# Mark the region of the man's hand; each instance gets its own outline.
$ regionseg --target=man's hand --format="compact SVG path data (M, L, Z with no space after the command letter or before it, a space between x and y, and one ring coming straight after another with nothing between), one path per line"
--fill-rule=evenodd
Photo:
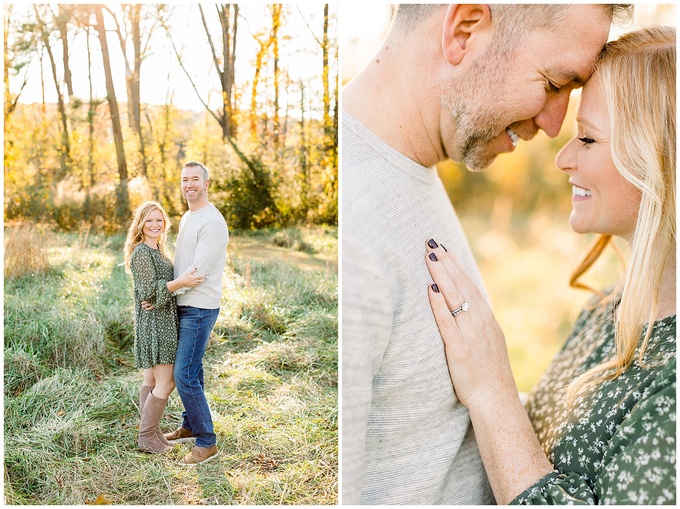
M154 306L146 301L142 301L141 304L142 308L148 311L150 311L154 309Z

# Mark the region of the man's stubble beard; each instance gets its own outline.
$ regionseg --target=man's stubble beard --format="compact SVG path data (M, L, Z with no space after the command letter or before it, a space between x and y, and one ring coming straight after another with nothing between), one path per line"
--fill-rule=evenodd
M501 116L498 111L502 104L503 81L507 75L510 65L507 59L493 52L488 52L482 61L476 64L470 72L470 76L451 87L448 103L460 149L461 160L471 171L479 171L488 167L495 159L497 154L489 152L489 145L505 126L500 126Z

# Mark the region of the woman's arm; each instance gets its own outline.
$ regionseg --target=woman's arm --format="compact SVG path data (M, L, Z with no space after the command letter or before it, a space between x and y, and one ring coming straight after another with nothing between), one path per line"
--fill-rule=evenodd
M504 335L487 304L474 284L453 258L441 247L434 249L428 247L426 262L435 283L429 290L430 303L445 344L445 349L449 370L457 397L469 410L481 456L498 504L507 504L518 495L552 472L553 468L543 452L526 413L520 401L508 358ZM451 311L460 307L464 302L469 303L469 309L452 316Z
M169 293L172 293L183 287L188 287L192 288L197 286L205 280L206 275L199 275L195 274L196 270L196 267L189 267L182 275L175 279L167 282L166 286Z
M646 381L637 386L610 387L609 390L621 389L619 410L626 413L606 445L599 465L594 465L592 478L586 479L579 472L567 471L549 475L516 497L512 504L533 505L562 505L583 504L616 505L642 504L649 505L675 505L676 501L676 360L674 356L666 365L654 370L653 379L648 385ZM640 398L628 409L626 391L641 391Z
M139 299L142 307L145 311L150 311L166 303L173 297L180 293L184 293L185 290L181 292L176 291L182 288L192 288L197 286L205 280L206 274L200 275L195 274L197 269L194 267L189 267L181 276L173 280L166 282L161 280L162 287L158 292L161 298L156 304L149 298L143 298ZM148 258L155 275L155 268L148 252ZM140 292L145 294L149 294L149 289L145 289ZM133 262L131 258L131 270L134 276L135 271L132 267ZM149 268L141 268L137 269L146 272ZM137 286L137 279L135 279L135 289ZM140 281L144 279L140 275Z
M133 277L135 298L140 302L147 302L151 304L155 307L160 307L169 302L172 297L166 281L158 276L152 256L148 249L138 248L133 253L130 262L130 267Z

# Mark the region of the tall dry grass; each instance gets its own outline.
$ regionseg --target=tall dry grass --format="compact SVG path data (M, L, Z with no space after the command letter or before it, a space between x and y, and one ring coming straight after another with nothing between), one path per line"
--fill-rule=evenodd
M206 392L213 416L221 456L215 462L189 470L176 464L191 448L185 443L166 455L146 455L137 451L138 402L141 371L133 367L132 344L134 340L132 282L121 265L124 236L103 236L99 234L49 234L49 270L42 277L9 279L5 283L4 403L5 503L12 505L81 505L104 498L116 504L135 505L251 504L264 505L337 505L338 466L337 345L337 273L328 269L323 255L337 259L337 230L290 232L291 237L304 239L321 254L309 255L273 244L277 231L248 235L233 233L229 245L230 261L224 275L222 309L204 359ZM160 425L166 432L181 424L182 403L174 392Z
M12 279L22 277L28 275L37 275L44 274L49 268L48 260L46 250L44 246L45 238L33 225L19 225L5 228L5 240L4 244L5 252L5 278Z

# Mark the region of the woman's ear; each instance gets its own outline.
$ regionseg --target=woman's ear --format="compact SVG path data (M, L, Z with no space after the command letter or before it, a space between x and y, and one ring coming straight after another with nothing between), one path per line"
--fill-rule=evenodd
M458 65L483 34L491 32L491 17L488 5L482 4L454 4L448 6L444 20L442 39L442 48L446 61L453 65Z

